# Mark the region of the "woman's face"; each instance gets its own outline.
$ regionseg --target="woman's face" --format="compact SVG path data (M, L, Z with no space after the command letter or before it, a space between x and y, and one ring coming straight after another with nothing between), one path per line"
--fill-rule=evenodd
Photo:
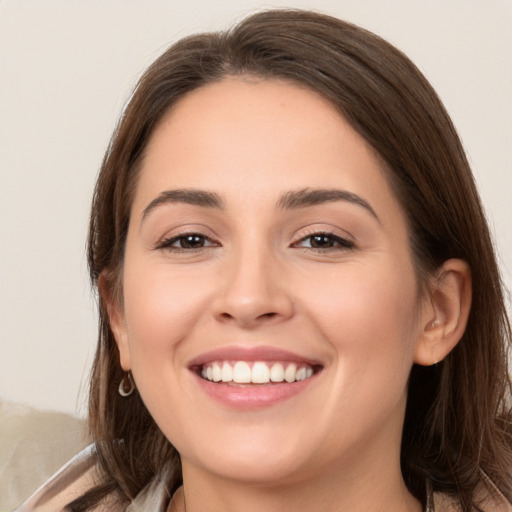
M185 474L194 472L250 481L293 481L326 470L342 469L366 460L386 460L389 471L397 468L408 378L422 330L422 308L412 263L405 217L384 176L382 165L369 146L326 100L310 90L282 82L230 78L191 92L166 115L148 144L131 212L123 273L124 305L111 316L124 370L131 369L143 400L160 428L181 454Z

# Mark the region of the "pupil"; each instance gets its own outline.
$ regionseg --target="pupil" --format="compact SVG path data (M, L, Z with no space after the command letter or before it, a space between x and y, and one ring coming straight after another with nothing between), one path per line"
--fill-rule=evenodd
M333 243L329 235L316 235L312 237L311 245L314 247L319 248L332 247Z
M189 235L187 236L182 238L181 243L181 244L183 248L193 248L202 247L203 245L203 237L199 235Z

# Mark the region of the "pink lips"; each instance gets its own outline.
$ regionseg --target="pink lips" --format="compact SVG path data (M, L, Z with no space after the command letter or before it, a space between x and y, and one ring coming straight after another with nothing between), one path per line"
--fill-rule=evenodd
M199 370L202 366L213 361L245 361L249 363L257 361L282 361L308 365L318 368L322 365L316 360L305 358L293 353L272 347L253 347L249 348L237 346L213 350L203 354L191 360L189 364L189 368L193 374L197 383L206 394L216 401L230 408L248 410L266 407L282 402L304 391L317 381L319 373L315 373L312 377L301 381L263 384L242 384L218 382L212 382L201 378Z

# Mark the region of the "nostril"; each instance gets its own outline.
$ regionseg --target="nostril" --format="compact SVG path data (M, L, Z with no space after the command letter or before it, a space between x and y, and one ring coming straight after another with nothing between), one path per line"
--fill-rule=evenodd
M249 320L249 322L254 321L258 322L258 320L261 320L272 319L280 315L277 314L279 313L273 312L267 312L269 313L265 313L252 317L255 320ZM227 312L224 312L220 314L220 318L231 321L237 319L237 316ZM248 319L243 317L242 315L239 315L239 319L243 321L248 321Z
M293 307L290 298L284 294L277 294L268 292L265 296L255 294L251 295L239 293L221 293L212 304L212 312L216 319L222 322L229 323L235 323L240 326L247 327L253 327L271 322L288 319L293 315Z

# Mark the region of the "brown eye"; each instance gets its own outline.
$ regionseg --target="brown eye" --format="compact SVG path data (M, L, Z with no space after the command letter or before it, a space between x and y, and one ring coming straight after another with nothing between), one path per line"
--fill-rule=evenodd
M186 233L180 235L174 236L164 240L155 247L158 249L163 249L176 252L183 251L192 251L219 245L206 236L199 233Z
M315 235L311 237L310 238L310 246L313 248L331 248L335 245L335 241L332 237L328 235L323 234L321 235Z
M326 250L336 250L351 249L355 247L355 244L351 241L330 233L318 233L302 238L296 245L296 246L319 251Z
M197 234L192 234L190 235L182 236L176 241L179 243L179 247L186 249L194 249L204 247L206 239L202 236Z

